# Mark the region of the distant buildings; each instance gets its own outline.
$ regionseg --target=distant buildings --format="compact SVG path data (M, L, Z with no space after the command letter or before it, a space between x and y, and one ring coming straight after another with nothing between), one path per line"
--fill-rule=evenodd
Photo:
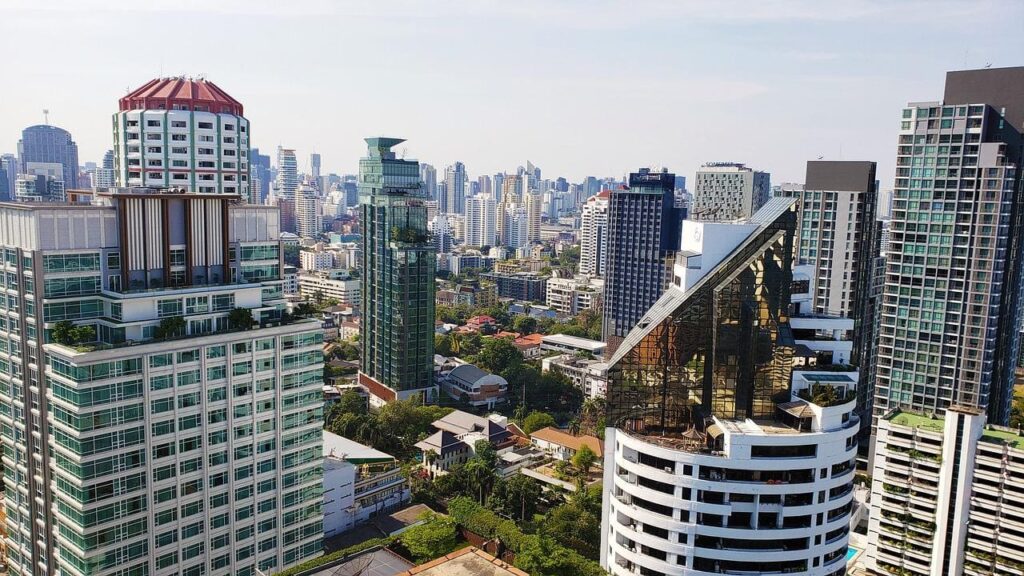
M250 152L250 195L249 202L256 204L265 204L269 195L272 182L270 155L260 154L259 148L252 148Z
M584 310L597 310L601 308L604 280L584 276L571 278L548 278L546 285L546 304L560 313L570 316L574 316Z
M463 214L465 209L466 176L465 167L462 162L456 162L446 168L443 186L444 194L439 197L439 211L442 213Z
M154 79L119 99L119 111L114 114L114 164L118 186L139 187L174 187L196 192L237 195L249 200L249 122L243 115L243 105L210 81L181 77Z
M299 274L297 278L298 292L303 299L313 302L323 302L333 299L342 305L360 308L362 304L360 295L361 285L361 280L351 278L346 270L330 270Z
M395 457L324 430L323 435L323 534L327 537L337 536L383 513L389 512L409 501L411 497L408 482L402 475L400 466Z
M313 181L319 184L320 179L321 175L321 155L317 153L310 153L310 163L311 171L310 175Z
M294 199L296 226L296 233L303 238L316 238L323 231L321 202L318 189L309 184L304 183L298 186Z
M371 393L371 401L378 403L411 397L432 401L436 396L433 374L435 287L435 249L430 240L427 227L427 211L420 181L418 163L413 160L398 159L391 148L404 140L393 138L367 138L368 156L360 160L361 240L362 244L361 369L358 382Z
M36 125L23 129L21 139L18 143L18 174L28 174L28 163L56 163L62 166L63 172L59 180L63 182L65 188L78 188L79 162L77 144L73 141L70 133L63 129L49 125Z
M544 372L554 372L564 375L572 382L574 386L581 390L586 398L604 398L607 390L607 364L602 360L581 357L573 353L546 357L542 361L542 368Z
M13 200L26 202L30 201L37 202L63 202L67 200L65 184L62 178L63 168L60 163L28 162L24 173L17 177L13 194Z
M765 172L756 171L742 164L726 162L704 164L697 172L693 196L693 209L690 217L695 220L728 221L751 217L771 197L770 175Z
M546 286L548 278L537 273L527 272L505 273L492 272L480 275L496 285L497 295L502 298L509 298L531 302L543 302L546 297Z
M306 271L314 271L329 270L335 268L334 263L334 256L332 252L324 250L303 250L299 252L301 268Z
M420 177L425 195L428 199L436 200L438 196L438 192L437 171L432 165L424 163L420 163Z
M465 245L480 247L494 245L496 237L496 206L492 197L482 195L478 195L466 199L465 224Z
M279 198L294 200L299 183L297 169L297 161L294 149L284 148L279 146L277 150L277 162L276 193Z
M580 256L579 273L597 276L604 276L607 268L609 192L602 192L587 199L581 210L580 222Z
M666 171L658 172L642 169L629 175L629 188L611 191L609 199L607 272L605 278L603 337L612 352L646 312L658 299L669 285L673 266L680 241L680 226L684 213L674 205L674 175Z

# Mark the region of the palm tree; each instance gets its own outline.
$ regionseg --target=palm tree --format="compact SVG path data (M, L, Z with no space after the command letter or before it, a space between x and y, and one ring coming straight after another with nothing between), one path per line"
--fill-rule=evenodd
M449 347L451 352L453 356L458 356L461 346L461 339L457 332L453 331L449 333Z
M465 470L469 476L472 484L479 492L479 502L482 506L485 502L485 495L494 479L494 471L488 467L486 463L480 458L471 458L465 466Z
M580 418L575 418L570 421L568 428L569 433L573 435L579 435L581 430L581 423Z

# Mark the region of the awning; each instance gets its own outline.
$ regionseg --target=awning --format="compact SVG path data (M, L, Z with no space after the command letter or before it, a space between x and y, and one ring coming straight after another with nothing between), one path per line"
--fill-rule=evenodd
M716 424L713 424L706 429L706 433L712 438L716 438L723 435L724 431Z

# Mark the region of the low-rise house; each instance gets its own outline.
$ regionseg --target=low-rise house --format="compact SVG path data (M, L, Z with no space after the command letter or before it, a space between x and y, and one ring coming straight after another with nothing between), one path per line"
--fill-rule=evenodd
M492 410L495 405L505 402L508 390L508 381L499 375L487 373L473 364L466 363L456 367L446 374L441 381L441 387L453 399L465 401L475 407L485 406Z
M496 331L498 326L496 321L493 317L486 315L479 315L469 318L466 322L465 326L474 331L484 333L492 333Z
M603 460L603 443L598 437L587 435L574 435L553 427L547 427L531 433L531 441L533 445L559 460L569 461L583 446L588 446L596 456L595 465L600 466Z
M515 436L508 429L508 422L506 417L496 414L486 417L477 416L460 410L456 410L431 424L436 432L414 446L423 452L422 465L433 476L444 474L453 466L465 463L475 452L475 443L480 440L488 440L500 454L512 449L516 444Z
M541 355L541 346L543 335L537 333L519 336L513 340L513 344L523 355L527 359L535 358Z
M580 337L561 334L553 334L542 337L541 349L545 351L553 351L565 353L574 353L583 352L595 356L602 356L607 348L607 344L603 342Z
M335 434L323 431L324 474L323 479L324 501L324 536L336 536L382 513L390 512L410 500L410 490L396 459L392 456Z

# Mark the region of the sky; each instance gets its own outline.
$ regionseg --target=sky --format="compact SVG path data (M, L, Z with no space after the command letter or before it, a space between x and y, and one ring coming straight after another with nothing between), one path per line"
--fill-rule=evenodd
M586 175L618 177L643 166L663 167L690 178L704 161L737 161L772 173L772 183L802 182L807 159L877 160L883 189L891 186L900 109L909 101L940 100L946 70L1024 65L1024 3L1019 0L692 0L611 2L599 0L367 0L1 0L0 45L7 80L0 94L0 152L14 152L23 127L43 122L43 108L50 110L50 123L69 130L79 145L80 162L97 161L112 144L111 121L119 96L157 76L203 75L242 102L251 125L251 145L271 154L280 145L298 150L300 170L308 168L310 151L321 153L325 172L354 173L365 150L364 137L383 135L408 139L399 152L439 168L463 160L471 177L514 170L528 160L542 168L544 177L581 181Z

